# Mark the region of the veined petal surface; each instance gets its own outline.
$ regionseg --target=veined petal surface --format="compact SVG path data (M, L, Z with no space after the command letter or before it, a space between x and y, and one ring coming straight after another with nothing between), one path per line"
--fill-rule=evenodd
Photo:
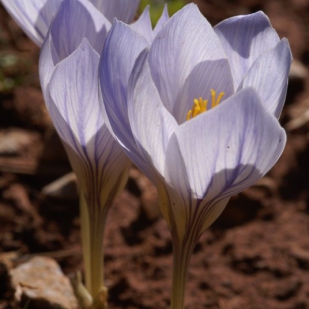
M101 57L99 69L100 87L102 94L101 106L104 119L112 134L123 146L125 151L130 151L132 155L136 154L136 146L128 118L128 85L130 76L132 72L135 61L140 57L140 61L143 61L148 51L149 44L145 38L134 31L127 25L121 22L115 21L106 39ZM132 160L138 160L138 157L134 158L131 157Z
M120 147L110 134L101 117L98 96L98 78L97 71L99 63L99 56L96 51L92 48L87 39L84 39L79 47L66 59L58 64L52 76L47 90L49 95L49 102L48 106L51 117L57 131L64 143L68 152L72 166L77 175L80 182L86 186L88 182L96 176L92 173L98 173L97 179L105 189L109 186L107 179L113 179L113 173L117 177L128 163ZM104 171L105 179L100 173ZM106 176L110 171L110 175L106 178Z
M64 140L73 148L76 147L83 157L84 150L87 150L87 155L93 158L95 151L94 147L86 147L103 125L103 120L100 116L98 97L98 83L97 70L99 63L99 56L89 43L87 39L84 39L79 47L66 59L58 64L51 78L48 89L52 103L48 104L51 117L60 136Z
M50 101L46 99L46 95L47 86L54 71L56 65L60 60L58 54L52 41L52 38L49 31L49 33L46 38L42 47L39 60L39 76L42 90L45 101L45 104L48 105Z
M158 33L154 40L149 53L149 63L153 79L161 97L163 103L169 111L173 114L178 107L183 105L179 101L180 93L185 86L185 84L193 69L204 62L204 76L208 76L200 81L196 80L194 81L200 84L204 92L196 94L199 96L210 95L210 90L206 81L217 80L221 80L212 75L219 72L216 61L225 61L226 65L226 73L225 84L230 90L230 94L234 92L233 87L233 82L227 59L220 41L209 23L201 14L195 4L189 4L175 14L166 22L164 27ZM192 103L193 98L190 100L186 100L186 110ZM180 122L182 120L176 119ZM211 88L215 87L215 84Z
M174 118L166 109L162 103L158 92L151 77L151 73L147 61L143 60L136 63L129 83L128 104L128 112L129 120L133 135L139 151L145 163L142 167L143 172L153 180L156 176L151 174L151 170L155 170L155 173L164 174L166 149L171 135L179 125Z
M62 1L63 0L0 0L6 9L11 15L14 19L30 38L39 46L41 46L46 36L53 17L56 13Z
M51 26L50 34L51 33L53 43L58 54L59 59L62 60L71 54L80 44L84 37L87 39L95 50L99 53L101 52L107 32L110 27L110 23L89 1L83 0L63 0L58 12Z
M280 40L278 35L272 27L268 18L263 12L258 12L253 14L233 17L223 21L214 27L214 29L220 40L227 56L231 67L234 80L235 89L237 89L244 76L260 54L274 47Z
M152 27L149 10L149 6L146 7L141 15L138 19L138 20L133 23L130 25L131 29L135 31L140 34L146 38L149 44L150 44L154 41L153 40L157 34L162 28L164 24L168 21L169 17L167 7L167 5L165 5L164 9L161 16L158 21L154 29Z
M264 108L256 91L250 88L246 88L225 101L217 107L181 125L172 136L167 149L166 160L165 180L173 192L171 196L179 195L176 202L171 203L172 212L176 217L181 213L186 214L186 220L199 220L200 228L208 227L207 217L212 215L217 203L247 188L263 176L276 162L284 149L286 138L285 132L280 126L276 118ZM188 226L188 221L182 227ZM213 215L210 220L214 220Z
M153 31L150 17L149 6L146 6L146 7L143 12L135 22L130 25L131 29L135 31L141 35L147 40L149 44L151 44L153 40Z
M259 56L247 73L239 87L239 90L248 87L255 88L259 94L265 107L278 118L279 118L285 101L288 83L288 76L292 60L292 57L289 44L286 39L282 39L275 47L265 52Z
M47 97L46 90L52 74L57 64L63 60L76 50L84 38L86 38L98 52L101 50L110 24L98 10L87 0L63 0L55 17L51 24L50 29L42 47L39 64L40 80L44 97L47 108L50 101Z
M157 22L157 23L153 31L154 37L155 37L165 24L169 19L168 7L166 3L165 5L161 16Z
M111 23L115 17L119 20L128 23L132 22L138 8L140 0L89 0Z

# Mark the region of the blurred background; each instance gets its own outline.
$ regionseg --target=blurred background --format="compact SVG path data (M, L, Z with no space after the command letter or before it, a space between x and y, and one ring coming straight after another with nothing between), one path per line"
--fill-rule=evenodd
M279 35L289 39L294 58L290 74L286 104L280 120L288 135L287 146L278 163L261 181L232 199L220 218L201 238L192 257L187 283L186 300L187 308L194 309L305 309L309 308L309 86L308 72L309 60L309 0L198 0L197 5L212 25L232 16L252 13L261 10L267 14ZM67 276L82 268L76 183L64 151L45 108L38 77L39 50L23 33L0 4L0 309L22 308L30 296L22 294L20 302L16 300L18 292L13 282L16 275L14 271L37 255L54 259ZM105 239L106 278L110 293L109 309L168 309L171 282L172 246L169 231L158 210L156 191L150 182L133 166L127 187L115 202L110 212ZM171 16L189 1L141 0L139 15L149 3L153 25L157 21L166 2ZM57 308L45 299L38 303L32 300L27 308ZM26 287L33 278L23 278ZM73 309L68 303L64 308Z

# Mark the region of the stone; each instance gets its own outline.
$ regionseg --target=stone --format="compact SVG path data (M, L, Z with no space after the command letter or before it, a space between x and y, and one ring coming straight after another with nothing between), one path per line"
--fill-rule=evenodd
M9 271L8 270L13 268L14 266L14 259L15 261L18 257L18 256L17 252L13 251L15 252L8 252L0 253L0 269L5 269L5 271Z
M308 75L308 72L306 66L304 65L299 61L294 59L291 65L290 71L289 74L289 79L292 80L299 80L303 82L305 81Z
M7 292L7 286L8 276L9 270L13 268L14 266L14 262L18 257L18 256L17 252L6 252L4 253L0 253L0 295L1 295L6 292Z
M9 278L11 286L15 293L15 301L24 303L30 300L31 308L58 309L77 309L78 306L76 298L69 280L62 272L59 266L55 260L49 257L36 256L24 263L9 271Z
M33 145L38 143L39 138L37 133L29 133L28 131L20 129L12 129L8 130L0 131L0 156L19 156L26 152L27 154Z
M47 185L42 189L42 193L47 197L57 199L63 199L67 200L78 199L77 179L76 178L75 174L72 172L67 174Z

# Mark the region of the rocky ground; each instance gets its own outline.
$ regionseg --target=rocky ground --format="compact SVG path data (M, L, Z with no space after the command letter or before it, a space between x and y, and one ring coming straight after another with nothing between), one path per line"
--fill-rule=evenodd
M186 290L186 306L191 309L279 309L309 309L309 79L309 0L234 0L201 1L197 4L213 25L230 16L263 10L270 18L273 25L280 35L289 39L295 61L292 67L286 105L280 120L288 135L288 142L282 157L273 169L257 184L233 198L219 220L201 237L191 261ZM38 274L45 274L50 282L42 291L51 289L55 279L51 275L60 272L54 261L58 263L65 274L69 276L83 267L81 257L77 195L74 175L70 174L70 167L45 108L39 84L37 68L39 49L26 38L0 5L0 309L21 308L28 302L24 290L40 293L32 284ZM127 187L114 204L110 212L105 239L105 274L110 293L109 309L168 309L171 282L172 248L169 231L157 208L156 191L150 182L137 170L132 168ZM60 281L66 286L63 308L74 308L74 301L69 301L71 291L66 277L61 277ZM28 308L57 308L50 302L42 300L40 304L30 301ZM28 269L32 267L29 275L24 269Z

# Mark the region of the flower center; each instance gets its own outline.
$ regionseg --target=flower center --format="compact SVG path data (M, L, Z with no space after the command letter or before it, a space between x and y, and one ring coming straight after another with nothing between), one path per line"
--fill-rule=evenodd
M186 120L189 120L207 111L207 108L208 100L203 100L201 96L199 99L194 99L192 107L192 109L188 111L186 118ZM212 89L211 90L211 100L212 100L211 104L211 108L213 108L217 106L220 102L225 93L223 92L219 93L218 97L217 95L216 97L216 91Z

